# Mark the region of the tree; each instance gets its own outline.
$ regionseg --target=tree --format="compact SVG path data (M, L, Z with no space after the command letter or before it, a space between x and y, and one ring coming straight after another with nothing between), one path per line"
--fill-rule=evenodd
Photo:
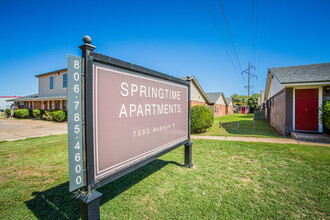
M242 95L241 98L242 98L242 102L246 103L246 105L248 101L248 97L246 95Z
M258 109L258 99L260 96L260 95L256 93L251 96L250 97L247 102L247 105L250 106L250 111L251 113Z
M235 104L240 103L242 104L243 102L246 106L247 100L248 102L248 97L245 95L241 95L235 94L230 97L233 99L233 100Z
M234 103L242 102L242 97L241 96L237 94L234 94L230 97L233 99Z

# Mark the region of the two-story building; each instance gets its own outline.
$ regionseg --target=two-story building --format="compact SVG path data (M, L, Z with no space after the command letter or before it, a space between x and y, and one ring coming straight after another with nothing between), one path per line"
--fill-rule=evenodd
M38 94L35 94L9 100L10 101L14 101L15 105L19 107L19 108L30 109L55 110L66 110L67 106L67 69L63 69L50 72L37 75L35 76L39 79L38 86Z

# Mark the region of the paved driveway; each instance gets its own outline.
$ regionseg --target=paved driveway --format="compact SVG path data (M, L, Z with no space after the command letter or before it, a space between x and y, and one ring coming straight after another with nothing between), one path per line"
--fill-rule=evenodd
M67 122L59 123L51 122L39 120L26 119L18 120L12 119L14 120L8 119L0 119L0 141L8 141L20 139L24 139L30 137L36 137L50 135L62 134L67 133Z

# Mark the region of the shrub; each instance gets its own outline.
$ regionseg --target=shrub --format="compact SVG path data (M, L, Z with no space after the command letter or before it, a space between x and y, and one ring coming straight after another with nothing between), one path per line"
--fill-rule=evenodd
M52 113L53 115L54 120L58 122L62 122L65 121L66 117L66 115L64 111L58 110L59 111L55 111Z
M50 121L54 120L53 115L51 111L44 111L43 116L42 114L42 119L49 121Z
M5 109L6 116L9 117L11 113L11 109L10 108L6 108L8 109Z
M211 127L213 123L214 119L214 116L212 110L205 106L195 106L191 108L191 129L192 133L201 133L206 131L206 129Z
M322 112L321 119L322 124L323 124L328 131L329 133L330 129L330 101L325 102L322 106L321 111Z
M31 117L29 109L16 109L14 112L14 116L18 118L29 118Z
M41 119L43 114L43 111L38 109L33 109L32 112L33 117L37 119Z

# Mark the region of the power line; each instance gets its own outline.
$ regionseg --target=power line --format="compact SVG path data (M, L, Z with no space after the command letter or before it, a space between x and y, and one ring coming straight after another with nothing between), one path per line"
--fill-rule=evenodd
M252 60L254 65L254 48L255 50L254 45L254 31L255 33L254 28L254 16L255 18L254 13L254 0L253 1L253 25L252 30L253 28L252 33L253 38L252 36L253 40L252 38L253 44L253 59Z
M265 3L265 10L264 15L262 28L261 41L261 48L262 48L264 36L264 31L266 16L267 12L268 0L266 0ZM259 54L259 64L260 66L260 61L261 53L260 55L261 51Z
M223 14L226 25L231 41L236 57L237 61L241 71L242 72L241 64L240 63L237 53L236 48L234 44L234 43L229 27L224 11L220 0L218 0L220 6Z
M217 34L218 34L221 41L230 60L233 66L235 71L236 71L235 65L234 64L228 51L222 38L219 30L211 13L209 9L205 0L203 0L203 1L205 5L209 15L210 15L212 22L215 27ZM241 67L240 68L241 70Z

